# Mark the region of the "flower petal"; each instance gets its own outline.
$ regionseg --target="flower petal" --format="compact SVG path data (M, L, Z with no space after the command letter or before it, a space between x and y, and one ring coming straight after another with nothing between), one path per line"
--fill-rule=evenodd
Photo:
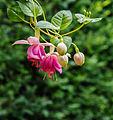
M51 55L46 55L40 63L41 68L40 69L39 71L43 71L49 73L50 74L54 74L55 72L55 68L59 73L60 71L60 75L62 72L62 68L61 70L62 66L58 63L57 57L58 56L54 55L49 54Z
M55 69L61 74L62 73L62 69L56 68Z
M43 56L47 55L45 53L44 46L40 46L39 45L42 56Z
M32 45L40 44L39 43L39 41L37 37L30 37L27 39L29 44Z
M49 46L56 47L51 43L40 43L40 45L45 46Z
M58 62L57 58L55 58L54 61L54 66L57 71L61 73L60 74L62 73L62 67Z
M33 52L34 54L39 56L40 59L44 59L43 58L46 54L45 53L44 46L42 46L36 45L33 50Z
M37 55L39 49L39 45L31 45L34 46L32 50L33 54L36 55Z
M40 66L44 65L44 64L46 60L45 56L41 62L40 61Z
M59 53L57 52L53 52L51 55L59 56Z
M22 44L29 44L28 41L24 40L19 40L15 42L11 45Z
M33 52L34 46L33 45L29 47L27 51L28 56L29 58L40 59L38 56L39 55L34 55Z
M54 61L54 67L57 68L61 69L62 67L58 62L57 58L55 58Z
M70 58L71 58L71 54L67 53L66 56Z
M44 68L48 68L49 66L49 64L51 60L50 56L48 56L48 58L47 56L44 64Z

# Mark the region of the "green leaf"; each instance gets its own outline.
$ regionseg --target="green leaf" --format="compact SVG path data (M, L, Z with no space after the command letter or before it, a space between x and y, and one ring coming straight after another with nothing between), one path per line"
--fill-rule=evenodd
M7 10L7 14L9 18L10 19L15 22L21 22L22 20L23 18L24 20L24 15L19 7L18 6L13 8L8 8ZM22 18L22 19L21 20L21 18Z
M61 41L57 38L59 37L54 37L50 39L50 41L53 45L57 46L60 42Z
M53 15L51 22L54 26L59 27L60 27L60 30L62 30L66 28L71 24L72 20L72 13L68 10L63 10L59 12L54 16Z
M51 29L59 29L59 28L54 26L54 25L47 21L39 21L36 25L35 29L36 28L37 29L39 28L48 29L46 28Z
M72 42L72 38L68 36L64 36L63 39L63 41L67 47L68 48L71 46Z
M85 15L79 14L75 14L75 16L76 16L78 20L76 20L80 23L83 23L86 18Z
M75 14L75 16L76 16L78 20L76 20L80 23L87 22L97 22L103 19L101 18L89 18L82 14Z
M97 22L103 19L101 18L93 18L89 19L86 19L86 21L91 22Z
M33 6L32 2L19 2L18 0L17 4L18 3L22 11L25 15L33 17L34 15ZM34 2L35 7L36 17L42 15L42 12L39 6Z
M33 114L32 110L28 109L24 109L23 108L22 113L30 115L34 115Z

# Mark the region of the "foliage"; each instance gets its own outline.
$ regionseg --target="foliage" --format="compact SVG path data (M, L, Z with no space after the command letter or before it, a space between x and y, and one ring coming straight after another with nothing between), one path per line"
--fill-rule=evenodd
M77 67L72 60L67 68L65 68L63 74L58 77L59 81L57 83L50 80L48 81L42 81L43 72L39 74L35 68L29 67L31 63L26 60L26 54L25 52L27 48L24 46L16 46L12 48L11 44L18 39L27 38L32 35L33 35L33 31L26 25L19 23L13 23L8 19L6 14L7 12L6 8L12 5L17 5L17 3L13 2L15 0L0 0L0 119L3 120L67 120L74 120L72 119L81 120L113 120L113 106L112 108L113 98L113 60L113 30L112 23L113 19L111 11L113 10L113 0L103 0L99 1L87 0L81 0L77 1L73 0L54 0L46 1L42 2L42 3L47 14L47 19L49 22L54 14L63 9L67 9L71 8L71 13L77 12L81 12L88 7L94 15L95 18L99 16L103 18L103 21L93 24L91 23L84 28L83 28L70 36L75 39L75 43L80 46L80 50L85 53L86 59L86 64L82 67ZM71 26L66 29L65 32L75 28L75 27L80 25L74 21L73 21ZM69 51L71 51L72 47Z
M36 27L36 29L40 28L44 28L55 29L59 29L59 27L55 27L54 25L47 21L39 21L36 25L35 29Z
M18 0L19 7L20 7L22 11L25 15L33 17L34 15L33 11L33 7L32 2L23 2L25 1L19 2ZM42 15L42 12L39 6L34 2L33 4L35 5L36 16L38 16Z
M60 30L66 29L71 23L72 21L72 13L68 10L69 11L63 10L57 13L57 14L53 16L51 21L53 25L58 26L56 27L60 27Z
M77 21L81 23L86 22L96 22L101 20L103 18L89 18L89 16L86 17L85 15L81 14L75 14L75 16L79 19ZM90 15L90 12L89 13Z

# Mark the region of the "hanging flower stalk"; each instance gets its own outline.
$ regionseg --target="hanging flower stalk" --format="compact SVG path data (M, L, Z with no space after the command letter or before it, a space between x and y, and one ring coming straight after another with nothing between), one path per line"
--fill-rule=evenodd
M42 7L37 0L27 0L25 1L20 1L22 2L17 1L18 5L18 6L10 8L7 9L7 13L9 18L14 22L22 22L22 21L30 25L30 26L34 31L35 35L32 37L28 37L28 39L26 40L19 40L13 43L13 45L19 44L23 44L30 45L27 51L27 58L31 63L32 61L32 66L34 66L37 68L39 68L39 71L44 71L45 73L45 75L43 79L52 79L57 81L57 77L56 72L57 70L61 75L62 71L62 67L66 67L71 56L67 51L70 47L72 44L74 47L76 52L73 58L74 58L75 63L80 66L82 66L83 65L85 61L85 57L83 53L81 52L79 52L79 50L75 43L72 42L72 38L69 36L68 35L73 33L77 31L83 27L85 25L92 22L96 22L101 20L101 18L90 18L91 16L91 12L88 12L84 11L84 15L82 14L75 14L76 17L78 22L82 25L81 26L72 31L69 32L62 35L60 32L67 28L72 22L72 15L71 11L67 10L63 10L57 13L52 17L51 22L48 22L46 19L45 14L42 8ZM48 36L50 41L45 40L40 33L44 34ZM37 21L37 17L41 16L42 14L44 19L40 21ZM46 45L48 47L50 47L50 50L48 54L45 50ZM29 21L25 20L26 16L25 18L26 15L30 20ZM44 43L40 43L40 39L41 39L45 42ZM55 50L56 48L56 52Z

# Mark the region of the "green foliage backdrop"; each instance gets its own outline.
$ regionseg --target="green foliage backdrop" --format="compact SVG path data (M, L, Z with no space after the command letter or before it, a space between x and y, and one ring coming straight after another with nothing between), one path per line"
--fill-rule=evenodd
M84 66L80 67L76 66L72 58L67 68L64 69L63 74L58 77L59 82L53 82L52 80L46 81L42 80L43 76L43 72L39 73L38 70L33 67L31 67L31 63L28 62L26 58L27 56L26 51L28 46L19 45L12 47L11 44L15 41L21 39L26 39L30 36L33 36L34 34L30 27L25 24L21 23L17 24L10 21L7 17L7 12L6 8L16 4L14 0L0 0L0 120L113 120L113 56L113 0L50 0L40 1L46 13L47 20L50 20L53 14L54 14L60 10L65 10L70 9L74 13L82 13L84 9L90 10L94 17L101 17L104 19L99 22L94 24L92 23L87 25L79 31L71 35L75 43L79 46L80 50L84 53L86 57L86 61ZM67 32L79 26L75 19L72 25L64 31ZM73 52L73 47L69 51L69 52Z

